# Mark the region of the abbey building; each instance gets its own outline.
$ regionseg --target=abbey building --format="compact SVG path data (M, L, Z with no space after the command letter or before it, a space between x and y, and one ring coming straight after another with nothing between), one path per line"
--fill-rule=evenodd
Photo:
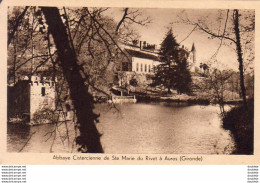
M130 61L126 62L122 62L122 67L121 71L125 71L132 72L149 74L154 72L154 68L160 64L160 60L159 49L156 48L156 45L151 45L145 42L140 41L134 44L124 44L123 46L124 50L130 57ZM196 72L199 68L199 67L196 61L196 49L194 43L193 43L192 47L190 50L187 48L182 47L181 49L184 49L187 53L187 59L189 66L191 72Z
M133 44L122 44L122 48L129 57L129 59L125 61L122 61L121 69L118 73L119 86L124 88L131 87L131 81L135 80L141 88L147 87L152 82L151 78L154 74L156 67L161 64L160 59L159 49L155 45L149 44L145 41L133 41ZM195 43L194 42L190 50L182 46L180 49L184 50L186 54L187 58L188 66L192 75L195 75L196 72L199 72L200 68L198 64L197 64ZM132 87L134 90L138 87Z

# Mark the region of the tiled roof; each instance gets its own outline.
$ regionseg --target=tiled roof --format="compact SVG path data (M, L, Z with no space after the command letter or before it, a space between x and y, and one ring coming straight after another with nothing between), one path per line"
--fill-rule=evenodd
M127 53L131 55L132 57L136 57L141 58L154 60L159 61L159 57L154 55L154 54L146 52L148 53L146 53L142 51L133 50L129 49L125 48L127 49L125 49Z

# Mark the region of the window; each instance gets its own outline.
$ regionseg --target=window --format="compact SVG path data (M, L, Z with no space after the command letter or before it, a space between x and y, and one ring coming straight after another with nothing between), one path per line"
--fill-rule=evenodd
M45 96L46 92L45 94L45 87L42 87L41 90L41 95L44 96Z
M148 73L149 72L151 72L151 66L149 65Z
M140 72L141 71L142 73L143 69L143 64L141 64Z
M136 70L138 73L139 66L138 62L137 64L136 62Z
M144 72L147 72L147 65L145 63L145 68Z

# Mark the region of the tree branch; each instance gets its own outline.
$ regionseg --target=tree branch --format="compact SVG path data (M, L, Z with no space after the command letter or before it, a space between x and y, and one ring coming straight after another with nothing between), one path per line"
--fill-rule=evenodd
M97 23L102 30L108 35L111 40L115 45L124 55L128 60L129 61L131 60L129 58L125 53L118 45L108 31L104 28L103 27L91 14L87 8L87 11L93 21Z
M216 57L222 45L223 40L226 30L227 23L229 14L229 10L227 10L226 20L225 23L223 32L220 44L216 51L211 58L212 58Z
M18 27L22 20L26 12L29 7L30 6L26 6L22 13L21 13L17 19L13 29L11 33L9 34L8 35L8 47L11 42L14 36L15 32L16 32Z
M128 9L130 8L125 8L124 10L124 14L122 18L119 22L117 26L115 31L116 33L117 35L119 30L119 29L121 25L124 21L126 17L128 14Z
M236 44L236 41L233 39L229 37L222 35L218 35L214 33L207 30L197 23L194 24L197 25L199 28L200 29L206 33L214 37L218 38L222 38L223 39L224 38L231 41Z

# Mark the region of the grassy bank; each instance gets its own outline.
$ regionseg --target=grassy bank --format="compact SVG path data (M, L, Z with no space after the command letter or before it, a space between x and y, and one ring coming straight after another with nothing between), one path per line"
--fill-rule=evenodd
M236 145L236 150L232 153L237 154L253 154L254 131L254 103L253 99L252 99L248 101L248 110L247 110L241 105L234 108L229 111L226 116L223 120L223 127L226 129L231 131L234 136L234 138Z
M194 104L209 105L210 103L210 101L206 99L199 99L194 97L186 98L179 97L179 98L174 97L170 97L154 96L149 95L135 94L136 97L138 102L169 102L169 103L173 102L178 103L183 103Z
M136 97L138 102L167 102L182 103L195 104L202 105L217 104L219 103L215 100L210 99L208 96L206 96L195 94L191 95L183 94L179 95L175 94L169 94L166 92L163 93L149 94L142 92L131 92L131 95L135 95ZM228 100L226 100L225 99L224 104L237 105L241 104L243 100L239 99L230 100L232 99Z

